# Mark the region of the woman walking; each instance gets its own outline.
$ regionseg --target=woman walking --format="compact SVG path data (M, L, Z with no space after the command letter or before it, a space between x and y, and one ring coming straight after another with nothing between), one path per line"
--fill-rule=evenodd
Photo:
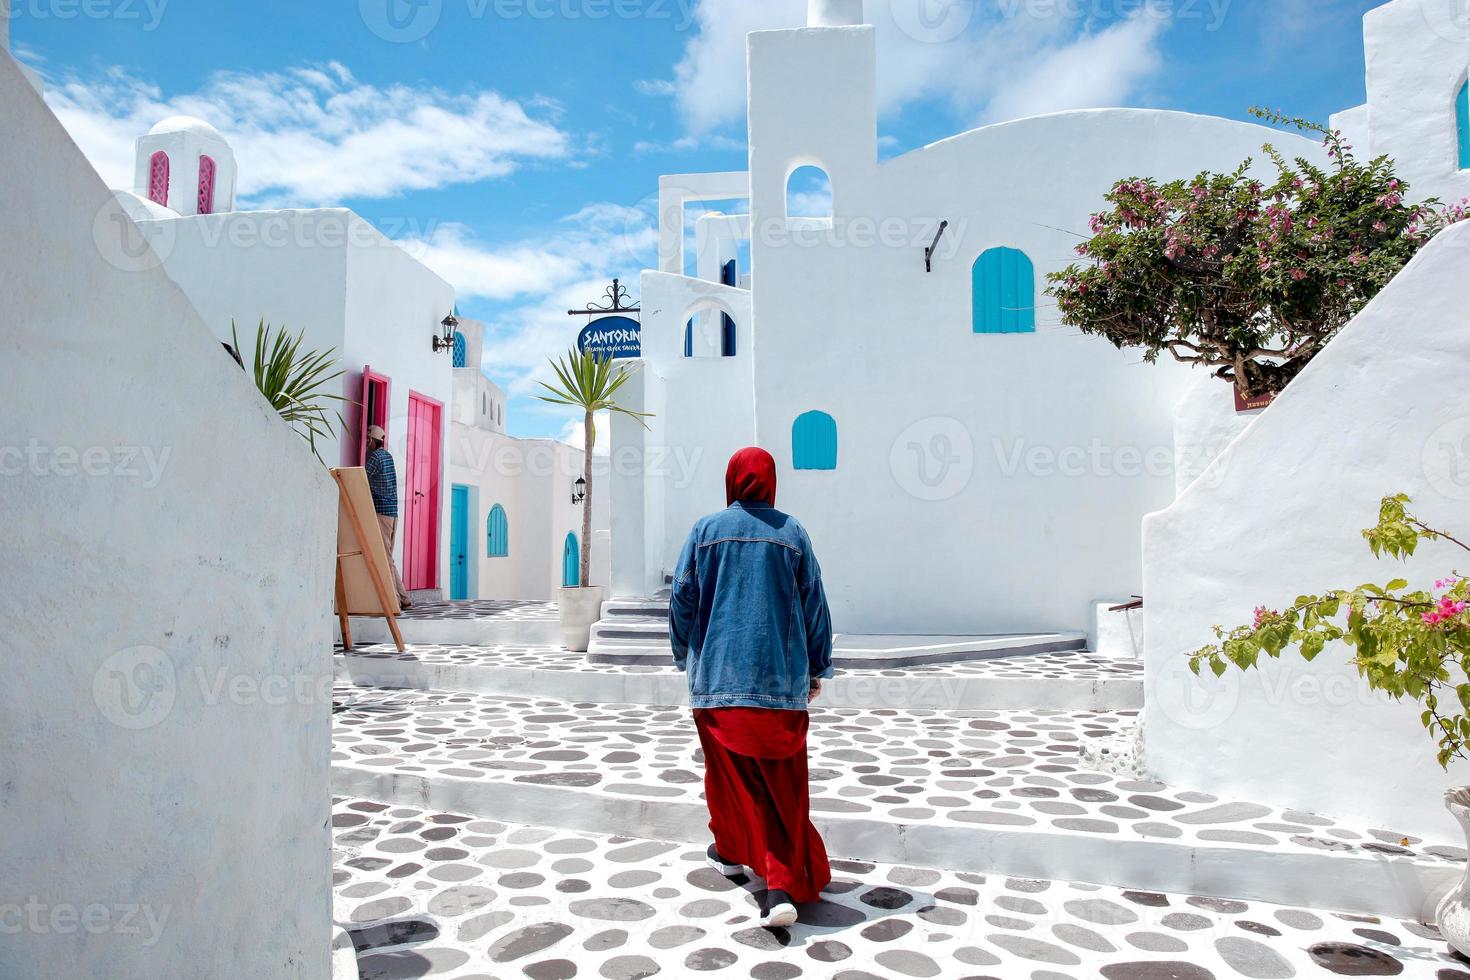
M768 452L751 446L732 456L726 474L727 509L698 520L683 548L676 569L670 605L670 631L676 667L689 673L691 704L706 764L705 790L714 842L706 854L711 867L730 878L748 867L767 884L760 924L772 928L792 926L798 918L797 904L817 901L831 877L824 844L810 820L807 753L808 705L820 693L822 679L832 676L832 637L828 607L811 542L799 521L775 509L776 463Z

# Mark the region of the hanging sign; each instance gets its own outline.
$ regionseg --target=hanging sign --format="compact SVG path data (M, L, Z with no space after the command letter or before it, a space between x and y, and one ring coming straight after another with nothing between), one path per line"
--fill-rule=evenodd
M614 358L641 358L640 322L625 316L607 316L592 321L579 332L577 343L578 351L584 353L590 351L599 355Z

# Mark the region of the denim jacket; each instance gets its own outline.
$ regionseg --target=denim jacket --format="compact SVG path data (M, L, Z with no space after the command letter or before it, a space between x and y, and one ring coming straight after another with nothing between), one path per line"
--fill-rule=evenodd
M674 576L670 607L670 632L676 668L688 673L692 708L743 706L784 710L806 710L811 679L832 676L832 630L820 570L806 531L795 518L759 502L738 502L697 522L683 547Z

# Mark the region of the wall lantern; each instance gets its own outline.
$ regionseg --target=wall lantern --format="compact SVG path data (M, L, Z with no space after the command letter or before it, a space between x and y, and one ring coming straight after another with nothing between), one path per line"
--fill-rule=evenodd
M586 480L580 476L573 484L572 499L573 504L579 504L586 498Z
M433 341L433 349L435 353L453 349L459 324L458 319L452 311L441 323L443 329L442 336L434 336Z

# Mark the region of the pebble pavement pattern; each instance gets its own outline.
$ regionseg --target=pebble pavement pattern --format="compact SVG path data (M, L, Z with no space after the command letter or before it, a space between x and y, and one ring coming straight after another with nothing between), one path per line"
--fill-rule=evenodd
M948 664L912 666L893 670L838 670L838 674L878 678L937 678L941 677L1007 679L1061 679L1090 680L1118 677L1143 679L1143 661L1127 658L1111 658L1087 651L1063 651ZM608 674L674 674L673 666L589 664L585 654L567 652L563 647L520 645L477 646L409 644L402 655L390 644L378 644L354 649L353 657L394 662L416 662L435 665L512 667L518 669Z
M818 707L813 712L810 740L813 815L861 816L896 822L1042 829L1084 835L1291 850L1366 851L1464 863L1463 848L1432 844L1388 830L1346 827L1320 816L1248 802L1224 801L1209 794L1089 769L1081 754L1082 746L1115 736L1137 721L1134 713L914 710ZM673 707L572 703L532 698L337 687L333 763L373 770L498 783L550 785L627 798L702 804L702 761L689 711Z
M841 861L834 862L834 881L821 903L802 907L800 922L788 931L758 928L759 881L723 878L704 866L702 849L686 845L518 826L405 806L339 798L334 806L334 913L352 933L363 980L435 976L460 980L628 980L717 976L758 980L930 978L989 980L1230 980L1237 978L1399 977L1470 980L1470 964L1451 955L1435 930L1418 924L1233 901Z
M416 602L411 608L402 612L399 618L413 620L462 620L485 619L546 622L559 620L557 603L552 602L524 600L469 600Z

